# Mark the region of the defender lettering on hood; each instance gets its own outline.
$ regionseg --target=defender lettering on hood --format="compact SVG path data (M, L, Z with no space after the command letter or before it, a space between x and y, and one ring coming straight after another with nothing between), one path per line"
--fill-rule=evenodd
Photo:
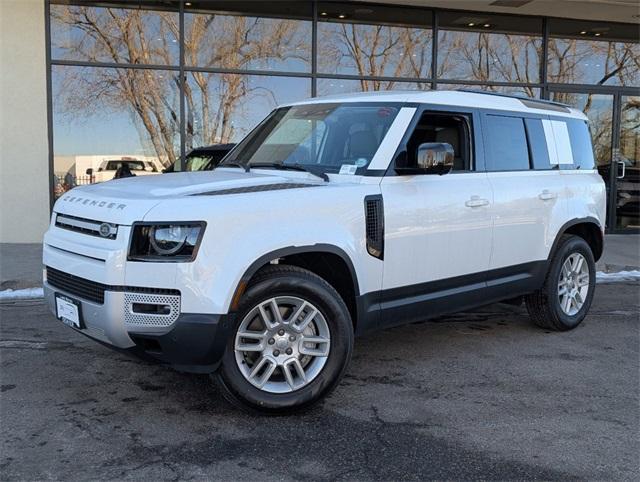
M64 202L68 202L79 203L85 205L105 208L110 209L122 210L126 208L126 204L108 201L102 201L95 199L77 196L65 196L60 199Z

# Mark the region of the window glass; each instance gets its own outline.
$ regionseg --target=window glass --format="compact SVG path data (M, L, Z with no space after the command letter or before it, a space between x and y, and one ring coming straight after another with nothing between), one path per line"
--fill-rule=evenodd
M640 86L640 46L637 25L602 23L584 21L550 19L550 32L548 66L548 80L555 83Z
M346 166L353 169L353 173L368 166L399 110L399 106L375 103L375 105L356 103L311 104L281 108L276 111L235 149L224 162L240 161L255 166L262 164L306 165L327 172L337 173Z
M322 73L367 76L405 77L422 78L430 76L432 40L431 12L420 9L406 9L369 5L356 5L332 3L318 4L318 71Z
M575 119L567 121L569 136L573 158L573 163L574 167L582 169L595 169L595 161L588 124L584 121Z
M383 90L430 90L430 83L422 82L406 82L373 80L337 79L317 78L317 92L319 96L332 95L346 93L369 92Z
M166 71L88 67L52 66L52 81L55 193L56 197L75 186L111 179L97 172L104 161L131 159L149 162L156 167L155 173L179 159L179 113L178 72ZM93 169L93 175L87 175L87 169Z
M542 24L540 19L528 17L517 17L465 12L440 12L439 17L437 78L442 79L513 82L518 83L539 83L540 61L542 53Z
M51 54L53 59L65 60L136 64L179 65L179 21L177 12L143 10L135 8L109 8L51 4Z
M187 75L186 92L186 146L188 150L199 146L239 141L279 104L301 100L310 97L311 80L305 78L291 77L192 72Z
M556 92L552 94L553 100L570 105L584 112L588 117L594 153L600 174L607 180L609 179L609 173L612 156L612 130L613 108L613 95L596 94L568 93Z
M308 72L311 68L311 38L312 26L311 21L231 15L186 13L185 18L185 63L189 66L223 68L243 70L271 70L295 72Z
M488 170L495 171L529 170L529 157L527 141L525 133L523 118L494 115L486 115L483 127L485 131L485 149L488 154L487 165Z
M407 143L407 151L408 167L416 166L417 160L417 151L419 146L424 143L446 143L450 145L454 152L454 162L452 170L457 171L469 170L471 167L470 153L471 149L470 134L468 129L470 124L469 117L463 114L443 114L425 113L421 118L419 122Z
M533 168L537 170L546 170L554 168L556 166L551 164L547 143L542 121L541 119L533 119L527 118L525 121L526 130Z

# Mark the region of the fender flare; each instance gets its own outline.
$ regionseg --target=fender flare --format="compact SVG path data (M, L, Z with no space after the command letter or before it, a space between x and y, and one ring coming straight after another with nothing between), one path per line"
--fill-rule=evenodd
M312 252L333 254L339 256L346 264L351 276L356 297L360 294L358 279L356 271L352 261L348 254L341 248L335 245L319 243L321 244L284 247L264 254L257 259L246 269L234 291L230 307L231 311L235 311L242 295L246 289L248 283L260 268L268 263L272 260L292 255Z
M602 225L600 224L599 220L593 217L587 217L583 218L579 218L573 219L567 222L559 229L554 241L552 245L548 257L550 261L555 252L562 236L566 233L567 230L573 226L580 224L591 224L595 225L598 229L600 233L600 242L603 250L604 246L604 237ZM600 256L603 254L601 252Z

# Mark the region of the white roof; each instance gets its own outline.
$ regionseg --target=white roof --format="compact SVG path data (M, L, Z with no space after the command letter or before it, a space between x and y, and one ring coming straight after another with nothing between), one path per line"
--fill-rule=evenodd
M522 98L472 92L439 90L435 91L406 91L394 90L392 91L380 91L338 95L313 98L285 105L293 105L312 104L332 102L376 102L399 103L424 103L440 105L511 111L527 112L548 115L573 117L587 120L586 116L580 111L571 107L568 113L553 109L545 108L544 101L539 104L541 108L530 107L521 102L528 100L535 102L537 99Z

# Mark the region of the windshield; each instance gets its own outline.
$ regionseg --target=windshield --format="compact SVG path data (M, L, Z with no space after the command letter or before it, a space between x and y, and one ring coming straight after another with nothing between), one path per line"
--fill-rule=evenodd
M130 170L144 170L144 166L143 162L139 161L108 161L105 170L118 170L122 166L126 164Z
M347 172L351 174L364 169L368 166L399 110L399 105L376 103L356 103L340 104L312 104L281 108L276 110L241 142L239 146L226 158L222 165L238 163L258 167L262 165L277 164L312 166L325 172L332 173Z

